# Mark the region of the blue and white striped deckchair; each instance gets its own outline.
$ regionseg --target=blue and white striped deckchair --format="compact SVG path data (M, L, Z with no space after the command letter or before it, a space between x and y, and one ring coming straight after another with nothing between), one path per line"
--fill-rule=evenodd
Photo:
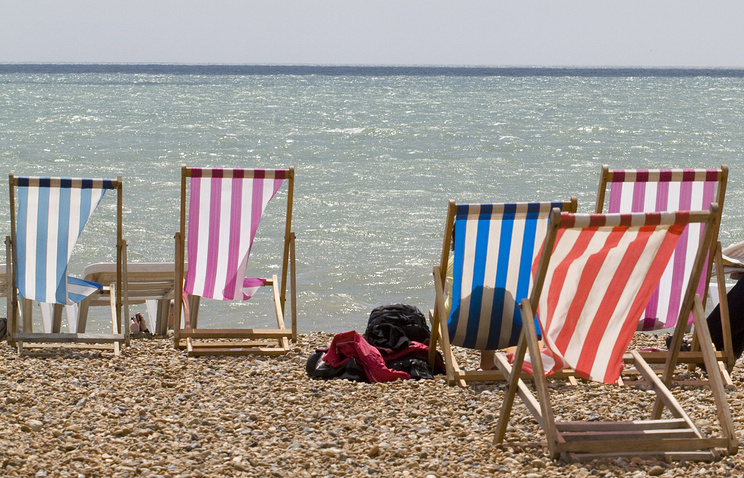
M492 380L500 378L497 371L467 371L461 370L452 352L452 346L481 350L495 350L515 346L521 332L522 320L518 305L522 298L528 297L532 282L531 277L532 267L546 233L550 211L554 208L569 212L576 212L576 198L569 201L495 204L456 204L450 201L440 266L434 268L436 303L431 315L433 328L432 352L436 345L435 341L440 337L449 384L459 383L464 386L466 380ZM446 270L452 265L451 306L447 307L446 297L450 292ZM452 260L448 257L452 248Z
M12 338L20 345L23 341L36 342L70 342L78 340L89 341L90 337L76 337L71 334L58 334L47 319L43 334L33 334L32 329L29 303L33 300L42 304L42 315L48 317L52 307L73 306L100 289L100 284L67 275L68 263L77 240L90 216L100 202L107 190L117 190L117 244L123 244L121 237L121 180L23 177L16 177L10 174L11 235L13 270L13 318L10 329ZM18 299L24 301L23 333L17 330L18 322ZM100 337L104 343L120 337L116 329L114 336ZM117 262L121 264L122 247L117 247ZM121 324L121 312L120 307L116 315ZM76 327L70 326L71 331L76 332Z

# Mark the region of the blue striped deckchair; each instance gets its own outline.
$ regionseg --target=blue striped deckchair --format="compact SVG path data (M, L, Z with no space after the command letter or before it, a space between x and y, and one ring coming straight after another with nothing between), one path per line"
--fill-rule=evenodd
M20 353L24 342L50 342L117 343L114 349L118 350L118 343L124 339L124 335L120 334L121 312L120 301L114 317L112 334L59 334L59 324L51 324L46 319L43 333L34 333L33 329L30 304L34 301L42 304L42 315L48 318L50 311L55 310L54 315L61 315L62 307L74 306L102 288L101 284L67 275L68 263L75 245L85 225L107 190L115 190L117 194L117 261L120 279L123 272L121 257L124 242L121 236L121 180L23 177L16 177L11 173L10 181L12 280L10 334ZM17 329L22 319L23 332ZM115 287L121 290L120 280ZM76 332L75 326L69 328Z
M452 346L481 350L496 350L516 345L521 329L522 320L518 305L521 299L528 296L531 285L531 269L545 235L551 209L557 208L563 211L576 212L576 197L569 201L496 204L457 204L450 202L440 265L434 268L436 303L430 314L433 328L430 350L434 353L437 339L441 342L448 382L465 386L467 380L476 381L503 379L498 371L463 371L452 352ZM450 262L452 271L451 295L448 290L450 285L445 286ZM451 297L451 306L447 307L446 295Z

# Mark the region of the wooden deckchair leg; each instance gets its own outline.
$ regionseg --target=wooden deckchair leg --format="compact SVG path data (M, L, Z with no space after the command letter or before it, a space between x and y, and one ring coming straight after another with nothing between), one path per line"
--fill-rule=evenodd
M291 315L292 342L297 344L298 336L297 311L297 306L296 301L297 297L296 276L295 249L295 240L296 238L295 233L291 233L290 238L290 285L291 301L290 305Z
M733 370L736 360L733 349L730 320L730 311L728 305L728 301L725 280L724 268L720 241L716 245L714 257L716 268L721 273L717 273L717 280L719 299L719 307L721 323L721 327L723 338L723 352L725 356L726 368L729 373Z
M716 359L711 337L705 319L705 314L700 296L696 295L693 310L693 314L695 326L695 333L698 335L705 364L708 371L708 377L712 394L716 405L716 409L723 436L727 439L729 444L728 449L729 454L736 454L738 450L738 441L734 429L733 422L726 396L723 384L723 378L718 372Z
M433 322L437 323L438 336L441 342L442 354L444 358L447 380L450 385L458 384L463 387L468 386L462 376L461 371L454 355L449 339L449 335L446 322L441 317L439 311L444 311L443 286L439 266L434 266L434 276L436 296L435 301L435 319ZM430 354L435 353L435 348L430 346ZM430 355L430 359L433 363L433 355Z
M118 323L116 311L116 303L118 291L117 291L115 283L110 283L110 306L112 325L112 330L116 335L118 328ZM118 341L113 342L114 354L118 356L120 353L120 345ZM130 327L128 323L124 326L128 329Z
M281 302L278 279L277 275L272 275L272 289L274 297L275 311L278 329L285 330L285 324L283 314L283 308ZM278 346L284 350L288 350L289 348L288 342L286 337L281 337L283 338L278 339Z
M23 332L33 332L33 303L30 299L20 298L21 310L21 318L23 323L22 326Z
M543 422L543 427L547 436L548 446L550 456L556 460L559 456L557 446L560 440L555 424L546 377L534 322L535 316L529 299L523 299L522 304L523 317L527 317L527 320L523 320L523 328L526 332L527 345L529 350L536 391L541 407Z
M507 379L508 383L507 390L503 399L496 431L494 437L494 444L503 442L509 422L509 420L521 373L524 358L527 347L525 333L523 330L520 334L512 365L510 371L499 366L499 368Z

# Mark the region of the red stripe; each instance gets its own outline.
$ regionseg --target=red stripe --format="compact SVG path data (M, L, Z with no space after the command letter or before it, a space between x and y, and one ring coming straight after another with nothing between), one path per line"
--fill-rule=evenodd
M563 261L555 268L551 279L547 297L547 306L549 311L554 311L562 293L563 286L565 282L569 268L573 261L583 254L596 231L594 228L586 228L581 230L579 236ZM552 313L546 315L546 329L550 330L552 325L553 317ZM559 235L556 240L556 246L563 237L563 230L558 230Z
M647 301L659 282L680 236L685 226L677 224L671 226L666 234L640 289L624 320L624 324L615 343L604 380L605 383L615 383L622 370L623 364L623 355L627 350L635 332L636 321L646 306Z
M614 273L610 283L600 303L598 310L588 334L576 366L576 371L580 376L589 377L602 339L606 332L609 323L616 309L621 296L625 291L629 280L636 266L641 255L646 247L655 227L641 227L638 232L637 236L628 246L624 252L623 257ZM614 248L626 232L627 228L614 228L608 240L605 255L610 252L609 247ZM591 275L585 274L582 283L591 283L600 271L597 266L594 270L589 271Z
M562 327L560 337L555 340L556 345L562 353L568 348L571 339L574 335L577 323L589 297L591 290L591 286L578 288L567 312L566 321ZM579 278L579 284L593 284L606 259L607 255L616 247L626 229L627 228L614 228L605 241L600 250L588 257L585 265Z

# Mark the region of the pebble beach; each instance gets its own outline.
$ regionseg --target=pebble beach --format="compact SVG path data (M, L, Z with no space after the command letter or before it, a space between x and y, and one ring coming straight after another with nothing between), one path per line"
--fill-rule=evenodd
M350 476L453 477L503 476L539 477L554 476L671 476L744 476L743 452L711 463L671 462L633 458L574 463L551 460L539 445L544 435L525 407L517 400L506 439L535 446L492 445L492 438L506 384L475 384L466 389L448 386L444 379L369 384L339 380L312 380L305 375L307 355L331 342L331 333L302 334L291 352L282 357L188 357L165 338L134 338L119 356L95 350L64 349L19 355L3 340L0 347L0 475L15 477L197 477L220 476L280 477ZM555 381L553 402L558 419L596 414L604 418L644 418L651 404L651 393L631 387L613 387L581 381L577 387ZM704 432L715 431L717 423L708 390L697 388L674 387L673 392ZM744 427L741 360L731 375L735 385L727 393L741 447ZM456 351L468 367L477 365L477 355Z

